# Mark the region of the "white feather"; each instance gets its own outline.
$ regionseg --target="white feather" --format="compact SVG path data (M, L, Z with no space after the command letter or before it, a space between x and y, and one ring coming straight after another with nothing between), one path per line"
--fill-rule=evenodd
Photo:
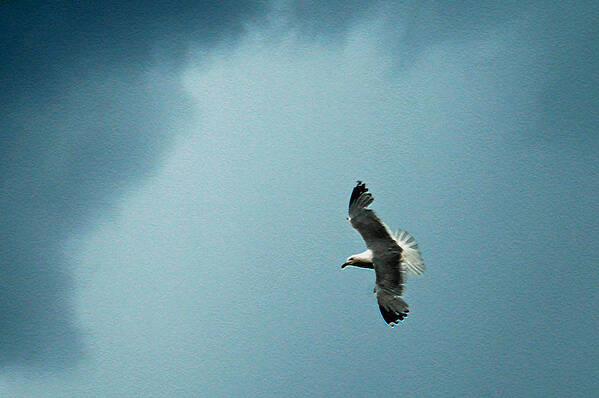
M421 275L425 270L425 266L416 241L413 236L406 231L398 230L393 236L397 243L402 249L401 264L409 275Z

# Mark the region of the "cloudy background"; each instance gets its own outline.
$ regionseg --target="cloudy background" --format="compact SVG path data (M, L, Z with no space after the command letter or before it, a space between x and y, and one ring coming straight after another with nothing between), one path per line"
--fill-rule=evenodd
M1 90L0 161L0 395L13 397L220 396L482 396L588 396L599 388L598 319L599 151L599 8L595 2L428 2L338 1L308 5L304 2L173 2L169 5L7 1L0 3ZM347 256L364 249L360 236L345 223L347 200L356 179L364 179L375 196L374 209L394 228L401 227L415 234L422 248L428 272L409 281L405 299L411 306L410 318L393 330L384 324L372 294L373 272L339 267Z

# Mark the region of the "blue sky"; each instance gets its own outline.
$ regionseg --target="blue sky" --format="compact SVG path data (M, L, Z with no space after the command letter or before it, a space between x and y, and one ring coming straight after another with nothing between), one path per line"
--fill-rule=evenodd
M428 2L399 6L392 2L333 2L318 6L282 1L253 3L233 1L195 5L176 1L171 8L24 3L2 3L2 48L7 60L0 68L3 116L0 120L2 251L0 302L0 393L14 397L153 396L356 396L401 394L405 396L588 396L597 389L597 255L594 249L599 236L597 6L592 3ZM392 330L381 319L372 290L375 275L369 270L339 268L347 256L363 250L363 242L345 221L348 197L356 179L364 180L375 196L374 209L391 227L409 230L420 243L427 268L425 275L409 279L405 298L412 310L407 320Z

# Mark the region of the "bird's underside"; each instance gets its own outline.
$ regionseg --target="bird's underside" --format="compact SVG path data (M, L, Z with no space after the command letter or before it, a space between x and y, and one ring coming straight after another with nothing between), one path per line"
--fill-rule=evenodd
M359 180L351 195L349 205L349 223L360 233L368 248L365 252L349 257L347 261L343 266L356 266L364 268L374 268L376 277L376 282L374 290L381 313L385 321L392 327L407 317L409 310L408 304L402 299L403 287L407 279L407 273L420 274L424 271L424 264L416 243L413 237L403 230L393 234L371 209L367 208L374 200L363 182Z

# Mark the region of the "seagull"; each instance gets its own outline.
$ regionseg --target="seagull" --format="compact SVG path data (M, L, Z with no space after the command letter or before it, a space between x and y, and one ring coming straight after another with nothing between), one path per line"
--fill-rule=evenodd
M390 327L394 327L408 315L409 309L408 305L402 298L404 287L408 274L419 275L423 273L425 269L424 263L416 241L407 231L398 230L394 235L385 223L378 218L374 211L367 208L374 200L363 182L358 181L353 190L349 202L349 215L348 220L354 229L359 232L366 244L367 248L364 252L350 256L341 267L354 266L363 268L374 269L376 277L374 290L382 317Z

